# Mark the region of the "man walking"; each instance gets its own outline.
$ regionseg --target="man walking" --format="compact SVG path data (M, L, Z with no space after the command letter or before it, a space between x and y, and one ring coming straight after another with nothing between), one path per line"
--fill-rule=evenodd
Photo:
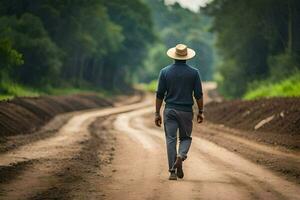
M191 136L192 130L193 111L192 107L194 103L193 96L195 97L198 107L197 123L201 123L203 120L203 98L201 80L198 70L186 64L186 60L193 58L195 55L195 51L183 44L179 44L167 51L167 55L176 61L172 64L164 68L160 72L156 97L156 101L155 124L160 127L162 122L160 111L163 100L165 100L164 119L164 127L166 139L169 169L170 175L169 180L177 180L177 177L182 179L184 175L182 167L182 163L186 159L192 140ZM179 130L179 148L177 153L177 130Z

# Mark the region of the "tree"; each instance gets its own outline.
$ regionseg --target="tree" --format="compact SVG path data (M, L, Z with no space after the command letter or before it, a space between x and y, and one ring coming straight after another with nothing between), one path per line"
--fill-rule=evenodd
M12 45L17 51L22 53L25 61L22 66L14 70L14 73L18 80L23 83L38 86L42 84L47 84L51 82L56 80L61 66L61 62L59 58L59 50L56 45L52 42L39 19L31 14L25 13L18 19L15 17L0 17L0 33L1 37L8 38L12 43Z
M24 63L23 59L22 58L22 54L21 54L16 50L12 48L12 45L10 40L8 39L1 39L0 42L0 58L1 62L0 71L0 76L1 82L4 81L8 81L10 73L14 68L15 67L20 65Z
M138 73L139 77L139 80L146 81L144 82L149 82L158 78L158 73L161 69L161 68L166 66L170 64L171 59L166 56L163 55L165 55L167 50L165 46L166 45L164 45L160 43L157 43L152 46L151 47L147 56L143 63L144 67L139 69Z
M22 66L14 70L14 79L24 84L36 87L42 87L46 85L56 86L65 85L80 87L99 87L109 89L128 87L131 83L132 78L141 64L147 52L147 46L153 39L152 22L150 18L150 12L147 6L139 0L133 0L128 2L119 0L106 1L100 0L42 0L38 1L26 0L2 0L0 3L0 36L8 38L12 42L12 47L22 54L25 62Z
M152 21L150 15L150 10L145 4L138 0L125 1L119 0L114 0L110 1L104 1L104 5L108 8L109 15L113 22L117 24L122 27L122 32L125 39L123 43L121 48L115 53L111 54L111 59L106 60L105 65L109 65L111 67L109 70L112 75L113 79L113 85L123 85L133 79L133 75L138 71L138 69L142 64L147 54L147 45L154 41L154 37Z
M197 51L196 57L188 62L194 67L198 68L201 74L203 80L211 80L212 78L213 69L215 57L214 46L214 35L207 31L212 23L211 18L202 13L195 13L187 9L183 8L177 3L167 6L165 4L163 0L146 0L152 12L152 18L154 22L158 40L159 45L153 45L154 50L150 49L150 53L158 52L157 46L165 46L160 48L160 56L165 58L165 53L162 49L166 50L174 46L179 43L184 43ZM159 62L156 64L162 64L158 67L156 67L150 73L149 68L149 62L148 60L145 64L146 71L149 71L149 76L144 75L142 80L147 81L153 77L153 74L156 74L155 79L159 71L159 70L166 66ZM158 59L158 55L156 55L158 61L164 58ZM172 62L169 58L168 64ZM150 55L148 59L152 60Z
M219 83L221 89L224 95L231 97L239 97L243 95L247 89L249 84L258 80L262 80L271 76L276 80L284 77L293 72L297 62L299 55L299 36L295 32L300 29L294 23L295 21L299 22L299 12L295 12L300 6L299 1L291 0L286 1L276 0L254 0L250 1L242 0L215 0L205 9L207 14L214 17L213 31L217 33L217 46L224 61L218 68L219 73L222 77ZM286 56L281 56L285 54L289 54Z

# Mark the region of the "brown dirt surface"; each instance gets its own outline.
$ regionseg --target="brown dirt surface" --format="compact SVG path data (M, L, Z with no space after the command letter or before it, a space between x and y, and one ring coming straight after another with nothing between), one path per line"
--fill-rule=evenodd
M273 98L271 99L264 99L248 101L237 100L218 102L212 102L206 105L205 116L207 120L216 124L220 127L224 126L236 129L243 130L243 132L238 132L239 135L250 139L274 145L281 145L293 149L300 149L300 98Z
M273 167L269 169L267 161L273 159L272 165L283 164L278 165L278 169L299 171L299 151L257 142L240 136L245 133L230 133L241 131L218 124L206 123L200 124L194 123L193 141L188 158L184 163L185 178L177 181L168 181L165 135L162 128L154 127L153 118L154 100L153 95L145 97L141 103L75 112L57 132L48 137L23 145L18 148L0 154L0 178L4 177L0 183L0 199L125 199L175 199L241 199L245 200L260 199L300 199L299 190L299 182L291 181L288 173L274 173ZM24 136L30 136L34 134L26 134ZM207 87L203 88L207 91Z
M108 131L112 125L113 117L103 117L99 118L89 125L89 130L91 138L82 142L81 143L82 148L75 156L70 159L66 159L62 168L53 175L57 182L51 186L33 195L30 199L34 200L43 199L86 199L87 195L91 199L103 199L103 192L98 190L99 182L103 181L104 175L102 171L102 167L110 165L114 157L114 146L117 139L110 133Z
M132 103L139 99L135 97L129 99L128 96L126 101L129 105L118 106L107 108L96 109L73 112L70 118L61 125L60 121L57 117L46 126L58 129L56 132L50 135L40 137L35 134L25 134L24 136L33 136L30 140L17 148L9 150L0 154L0 199L102 199L103 195L102 185L116 171L109 166L113 158L116 145L116 138L112 128L114 119L114 115L142 108L150 104L149 100L139 103ZM104 173L102 169L105 165L109 171ZM36 141L34 137L37 137Z
M113 101L113 107L120 107L118 106L133 104L141 101L144 97L144 93L138 91L126 95L119 95L109 98L109 101L105 99L100 98L94 94L88 95L72 95L77 97L80 96L85 96L79 98L86 98L90 102L85 101L84 107L81 105L70 107L68 100L72 96L68 96L68 98L61 96L59 100L61 104L53 105L55 109L54 112L59 111L59 113L53 117L53 112L47 110L43 113L48 117L46 117L38 123L40 121L37 121L33 124L24 122L20 124L24 126L25 131L21 131L16 134L9 134L0 135L0 154L8 151L13 150L21 146L51 137L57 133L62 126L67 123L69 119L81 112L80 110L76 111L68 112L71 110L77 109L83 109L86 107L91 108L91 106L98 106L98 108L108 107L107 106L111 107ZM44 105L42 106L35 102L36 105L32 106L29 104L32 108L36 115L40 116L42 112L46 109ZM0 121L0 123L7 123L12 119L3 117ZM28 98L22 98L15 100L23 103L25 103L21 101L28 101ZM42 101L38 98L29 98L29 99L37 101ZM16 131L20 129L19 125L15 124ZM41 113L34 110L41 109ZM24 108L27 105L22 104ZM68 101L64 102L66 98ZM44 122L46 124L41 126ZM55 97L56 100L59 97ZM51 119L48 120L49 116ZM7 103L6 105L11 105ZM32 127L30 132L30 127ZM37 120L39 120L38 116ZM37 129L37 131L33 131Z
M263 166L268 169L275 172L279 175L284 177L289 180L295 182L299 184L300 172L300 157L299 151L290 151L282 146L278 145L269 145L255 141L240 136L244 134L243 132L236 130L229 129L225 127L220 128L215 125L208 122L204 122L203 126L199 126L195 124L194 129L194 135L201 137L229 150L234 153L236 153L253 162Z
M264 146L260 146L258 150L248 148L249 141L244 139L243 143L238 146L239 149L247 151L255 156L260 156L262 160L255 162L247 159L238 151L228 151L229 147L233 146L237 143L227 143L223 146L203 138L203 131L207 132L206 124L200 124L194 123L193 143L189 153L188 159L184 163L185 176L183 180L173 181L167 181L168 174L166 165L165 138L162 128L155 128L153 121L153 108L150 107L118 115L114 124L117 140L116 152L112 167L116 170L111 179L101 185L103 189L106 199L118 199L121 195L123 199L300 199L296 191L300 187L296 184L288 181L296 179L289 179L289 174L274 173L266 167L267 163L259 163L275 153L276 155L269 160L274 159L275 165L281 162L286 169L297 170L299 165L299 161L293 160L297 155L287 153L277 149ZM254 143L251 147L260 145ZM266 154L260 154L262 149ZM222 138L220 140L222 144Z
M82 94L80 95L56 96L28 97L22 98L16 98L12 100L0 102L0 136L2 141L6 139L2 136L9 136L32 133L41 127L56 115L68 112L102 107L107 106L112 106L112 102L104 98L98 96L94 94Z
M0 166L0 199L19 199L22 194L24 199L86 199L85 197L90 197L88 199L98 199L103 197L103 193L97 188L100 182L102 182L105 177L102 171L102 167L110 165L114 155L114 148L116 140L114 136L108 131L112 125L113 117L100 117L90 124L88 127L90 137L84 139L72 147L78 149L70 155L59 156L52 158L30 160L18 162L8 166ZM4 186L12 187L10 190L6 190ZM35 190L28 189L32 186L34 186ZM26 189L25 183L30 186ZM2 195L6 196L7 195L11 197L3 197Z

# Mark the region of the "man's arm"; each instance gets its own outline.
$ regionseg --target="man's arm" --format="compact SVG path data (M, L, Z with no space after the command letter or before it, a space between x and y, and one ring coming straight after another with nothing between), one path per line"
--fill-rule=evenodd
M161 115L160 116L160 111L163 101L162 99L156 98L156 107L155 118L155 122L156 126L160 127L162 122Z
M204 119L203 111L204 113L203 106L203 97L199 99L196 99L197 104L198 108L197 122L200 123L202 123Z
M198 123L202 123L204 119L203 110L203 96L201 80L199 73L198 71L195 79L194 92L194 96L196 100L198 108L197 121Z
M160 110L162 105L166 90L166 81L162 70L159 75L157 91L156 92L156 107L155 118L155 122L156 126L160 127L162 122L161 116L160 114Z

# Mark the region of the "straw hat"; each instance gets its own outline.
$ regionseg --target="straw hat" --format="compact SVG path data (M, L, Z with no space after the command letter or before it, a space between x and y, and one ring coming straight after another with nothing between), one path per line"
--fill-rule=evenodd
M170 58L178 60L187 60L193 58L196 54L194 50L189 48L187 48L187 46L183 44L177 44L176 47L170 48L167 52L167 54Z

